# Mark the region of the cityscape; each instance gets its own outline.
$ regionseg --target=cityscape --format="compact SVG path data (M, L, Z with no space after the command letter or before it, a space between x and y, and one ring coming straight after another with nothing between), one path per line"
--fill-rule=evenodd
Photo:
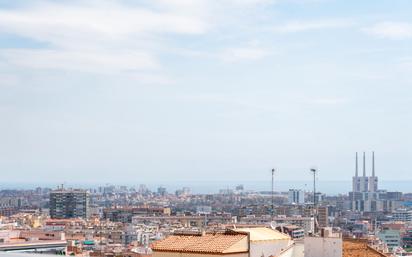
M59 256L96 257L391 257L412 256L412 0L0 0L0 257L36 257Z
M184 187L173 192L162 186L153 191L143 184L135 186L104 185L96 188L72 188L62 184L52 188L39 187L28 190L1 190L0 251L83 256L192 256L212 256L216 255L259 256L405 256L412 252L412 192L388 191L379 187L378 175L375 170L375 152L370 153L370 171L366 170L367 154L363 152L360 167L358 153L355 154L351 191L337 195L328 195L316 190L317 172L315 168L310 169L313 175L313 191L293 187L287 191L278 191L274 189L276 169L268 170L268 191L255 191L240 185L208 194L193 194L190 187Z

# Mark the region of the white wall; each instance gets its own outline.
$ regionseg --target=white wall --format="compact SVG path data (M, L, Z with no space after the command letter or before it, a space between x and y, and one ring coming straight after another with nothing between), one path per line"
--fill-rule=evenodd
M273 256L277 256L290 245L292 244L292 240L273 240L269 241L261 241L251 242L250 247L250 257L263 257L261 256L267 257L273 255Z
M305 237L304 242L304 247L305 257L342 257L342 238L333 238L311 237Z

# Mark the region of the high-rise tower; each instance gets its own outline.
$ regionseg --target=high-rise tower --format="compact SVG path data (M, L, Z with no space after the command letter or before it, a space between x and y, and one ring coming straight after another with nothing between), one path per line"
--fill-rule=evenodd
M76 218L80 217L83 218L87 218L88 216L89 195L87 191L78 189L68 189L60 188L50 192L50 215L53 219Z

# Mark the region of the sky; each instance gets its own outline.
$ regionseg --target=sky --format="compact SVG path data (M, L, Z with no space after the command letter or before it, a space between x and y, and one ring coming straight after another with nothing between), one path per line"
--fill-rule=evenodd
M354 172L354 152L367 152L367 169L370 174L371 151L375 151L377 175L383 180L412 180L410 165L412 140L412 2L408 0L158 0L123 1L105 0L79 1L0 0L0 183L125 183L192 181L256 181L269 180L272 167L276 168L276 179L287 181L311 179L309 168L317 167L320 180L350 180Z

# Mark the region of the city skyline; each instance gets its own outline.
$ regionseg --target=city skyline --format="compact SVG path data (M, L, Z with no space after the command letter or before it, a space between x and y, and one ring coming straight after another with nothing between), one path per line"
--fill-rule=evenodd
M2 118L0 153L1 182L17 183L42 181L46 183L122 183L126 181L229 181L237 178L242 181L266 181L272 168L279 170L275 179L282 181L310 178L308 169L315 165L319 170L319 180L350 180L353 174L353 152L376 152L376 171L381 181L411 180L409 162L412 153L411 84L412 36L411 1L399 1L269 0L176 1L170 0L137 1L18 1L0 2L0 114Z

